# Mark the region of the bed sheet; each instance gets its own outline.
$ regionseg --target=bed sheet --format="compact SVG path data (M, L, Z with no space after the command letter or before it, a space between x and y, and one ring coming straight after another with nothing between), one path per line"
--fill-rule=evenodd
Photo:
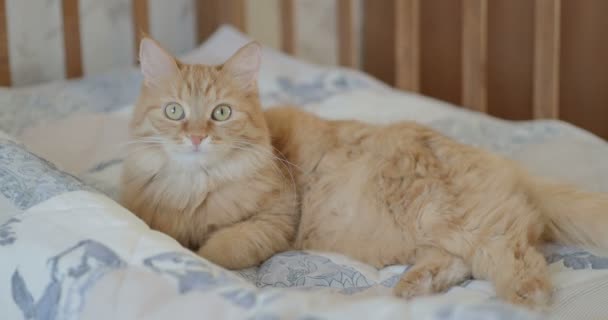
M440 298L421 299L407 303L384 292L392 287L405 266L394 266L380 271L337 255L309 252L284 252L273 257L258 268L232 272L221 268L197 256L166 235L149 229L144 223L118 204L73 176L59 170L51 163L33 153L12 138L0 134L0 207L4 216L0 223L0 316L4 319L46 319L50 320L81 319L263 319L467 319L474 317L505 319L537 319L535 315L486 298L488 292L462 288Z

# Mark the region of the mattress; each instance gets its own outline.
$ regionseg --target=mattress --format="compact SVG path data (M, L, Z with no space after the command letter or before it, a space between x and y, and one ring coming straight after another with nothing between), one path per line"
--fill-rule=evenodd
M595 249L549 245L544 248L555 285L554 303L548 313L536 314L504 303L497 299L491 285L487 281L468 280L440 295L404 301L391 296L391 290L408 266L389 266L380 270L337 254L311 251L280 252L256 268L234 271L225 270L195 255L164 234L151 230L139 219L115 202L127 135L127 126L141 80L138 70L131 69L78 80L18 89L0 90L0 272L0 319L163 319L167 318L294 319L535 319L543 318L572 319L608 318L608 253ZM401 120L414 120L432 127L462 142L482 147L518 161L534 174L562 179L588 190L608 192L608 143L585 131L560 121L511 122L497 119L416 94L394 90L367 75L353 70L312 65L265 48L259 84L264 107L290 102L328 119L356 119L373 123L388 123ZM229 27L222 27L200 47L183 57L185 61L199 63L219 63L250 39Z

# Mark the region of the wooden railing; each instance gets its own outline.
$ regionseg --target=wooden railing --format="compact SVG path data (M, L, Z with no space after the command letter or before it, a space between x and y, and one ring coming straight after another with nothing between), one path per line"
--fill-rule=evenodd
M424 60L437 55L428 55L423 46L429 28L428 19L423 14L430 7L449 6L458 30L449 32L458 43L459 52L452 55L456 60L459 78L449 88L459 100L447 99L469 109L502 115L504 110L497 111L489 92L497 87L487 80L491 74L489 69L492 44L498 41L489 30L489 6L499 4L490 0L452 0L448 3L435 0L336 0L336 20L337 61L340 65L361 69L400 89L427 94L424 87L429 84L429 68L423 68ZM533 118L556 118L560 117L560 56L563 31L562 0L530 0L517 5L526 7L526 12L533 12L531 43L524 52L529 52L530 57L522 60L530 62L528 83L531 91L528 114ZM247 5L255 5L255 0L195 0L196 36L198 42L203 42L220 24L229 23L246 32ZM79 0L61 0L66 79L83 76L83 63L79 11ZM298 53L296 0L277 0L277 11L280 16L280 49L293 55ZM8 87L11 83L9 48L11 41L8 37L6 0L0 0L0 85ZM149 0L131 0L135 47L142 35L150 32ZM355 9L363 11L361 15L355 14ZM459 10L453 12L457 1ZM355 28L362 24L362 32ZM502 0L502 5L513 5ZM137 50L133 48L135 62ZM602 116L607 116L608 112L602 111Z

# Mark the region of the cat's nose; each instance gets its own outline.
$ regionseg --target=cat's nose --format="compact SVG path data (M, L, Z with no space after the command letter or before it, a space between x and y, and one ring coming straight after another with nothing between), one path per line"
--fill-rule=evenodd
M197 146L201 144L202 140L206 138L206 135L190 135L190 139L193 145Z

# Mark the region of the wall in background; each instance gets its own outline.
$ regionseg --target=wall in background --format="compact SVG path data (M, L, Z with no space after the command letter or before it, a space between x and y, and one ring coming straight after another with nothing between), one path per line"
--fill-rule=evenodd
M25 85L66 78L64 72L65 67L64 36L61 16L62 0L6 0L6 12L8 29L9 57L13 86ZM130 66L135 62L135 44L132 15L132 0L79 0L78 4L83 67L84 74L95 74L109 69ZM175 53L181 53L194 47L195 40L193 0L150 0L148 6L151 24L149 31Z
M65 63L64 40L61 15L61 0L6 0L10 64L13 86L27 85L65 78ZM135 42L132 18L132 0L79 0L80 33L84 74L95 74L113 68L119 68L133 65L135 58ZM336 28L335 16L336 8L336 0L296 0L296 55L310 61L325 64L333 64L337 63ZM148 0L150 34L175 54L181 54L196 47L195 0ZM270 47L279 48L281 34L279 0L247 0L245 16L246 28L249 34Z

